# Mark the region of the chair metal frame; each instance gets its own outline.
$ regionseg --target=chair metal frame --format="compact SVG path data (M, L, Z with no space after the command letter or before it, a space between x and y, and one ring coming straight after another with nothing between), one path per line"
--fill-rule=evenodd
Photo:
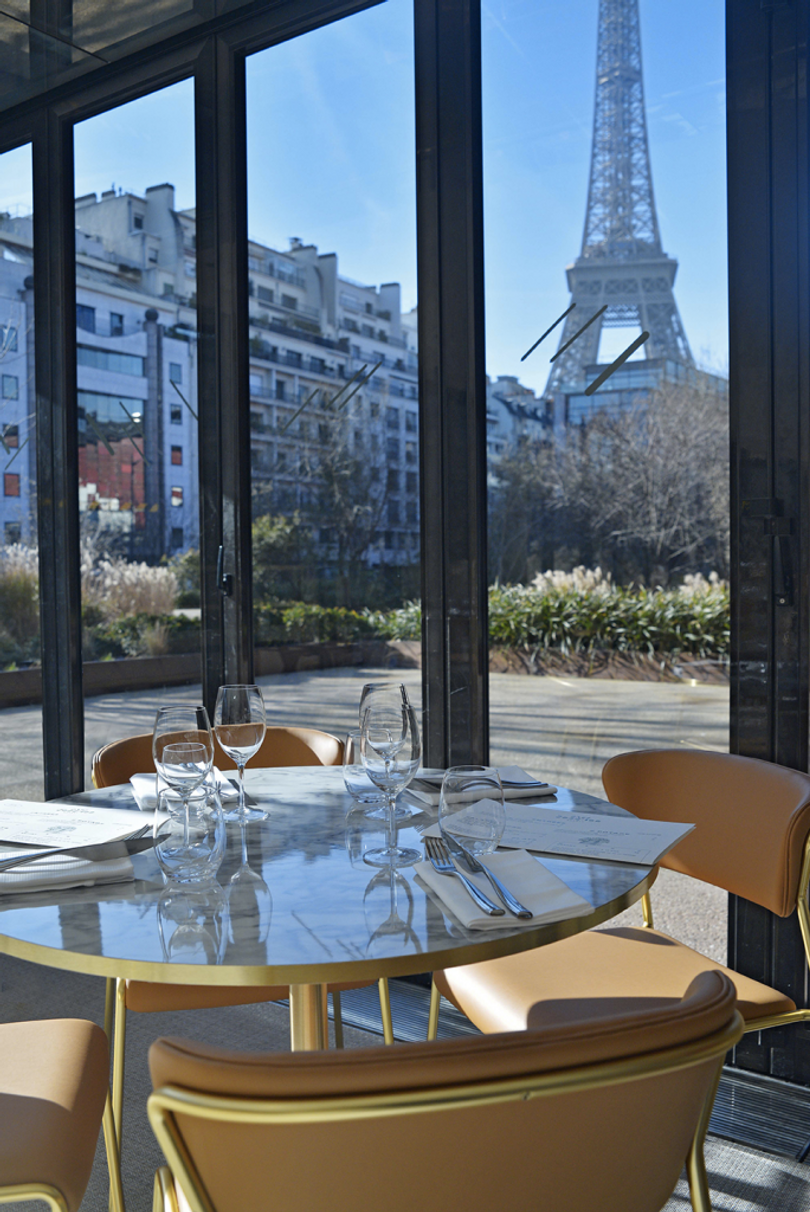
M150 1122L169 1165L156 1173L153 1212L165 1212L164 1194L177 1179L193 1212L217 1212L185 1143L175 1117L179 1114L227 1123L254 1125L321 1123L429 1113L462 1106L483 1106L590 1090L632 1082L685 1069L717 1058L717 1075L708 1092L685 1160L694 1212L712 1212L703 1149L724 1056L743 1035L743 1019L737 1010L722 1029L703 1039L636 1056L537 1075L493 1080L424 1090L305 1099L272 1100L218 1096L172 1086L161 1087L148 1096L147 1109Z

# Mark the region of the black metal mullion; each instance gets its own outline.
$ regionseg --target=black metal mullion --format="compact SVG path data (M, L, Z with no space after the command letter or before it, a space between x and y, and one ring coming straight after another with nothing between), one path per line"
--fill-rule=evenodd
M211 712L219 684L252 681L252 630L248 314L245 74L244 57L233 53L222 39L210 39L201 53L196 76L196 141L199 382L201 563L203 615L203 699Z
M39 556L45 794L48 799L84 789L84 734L81 651L81 598L79 548L78 447L76 372L75 241L72 125L50 111L42 111L34 124L33 152L34 236L34 317Z
M462 0L449 6L436 0L415 0L415 39L420 385L423 649L423 683L427 761L436 766L488 759L488 719L486 531L486 409L485 405L480 37L479 0Z
M731 750L805 770L808 764L808 493L808 371L807 104L806 91L808 0L788 4L740 0L728 6L728 102L730 345L732 464L732 643ZM729 963L733 968L788 992L799 1004L808 1005L806 962L796 919L781 919L738 897L729 898ZM806 1026L746 1036L734 1053L739 1066L796 1081L810 1081Z

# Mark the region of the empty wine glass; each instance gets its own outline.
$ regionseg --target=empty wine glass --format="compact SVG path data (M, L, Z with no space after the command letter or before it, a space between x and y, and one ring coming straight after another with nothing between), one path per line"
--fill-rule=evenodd
M210 725L206 710L203 706L177 706L158 709L153 732L153 757L157 773L169 787L180 795L185 806L190 795L206 778L212 767L214 751Z
M244 767L260 748L266 732L266 712L261 690L255 685L227 685L219 687L214 714L214 729L219 746L236 764L238 773L239 799L237 807L224 813L225 820L262 820L266 814L263 810L246 806L244 788Z
M375 820L387 820L388 813L383 793L370 779L363 765L361 749L361 734L358 729L347 734L344 743L343 777L346 788L353 799L364 806L365 816ZM403 820L413 815L413 809L397 803L396 814L398 820Z
M362 690L359 708L359 725L362 730L364 713L371 708L391 710L397 712L410 705L407 689L404 684L387 681L373 682L365 684Z
M415 849L399 847L396 840L396 798L411 781L419 767L421 756L421 741L415 713L410 704L396 711L385 708L368 707L364 712L361 733L361 749L364 766L372 782L382 790L385 796L388 814L387 825L387 843L385 847L366 852L363 860L372 865L398 867L411 865L421 860L421 852Z

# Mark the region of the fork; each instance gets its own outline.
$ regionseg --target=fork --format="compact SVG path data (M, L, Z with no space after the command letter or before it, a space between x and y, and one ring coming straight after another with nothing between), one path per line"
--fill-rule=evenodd
M453 856L472 874L484 874L492 886L497 892L510 912L521 919L528 919L533 916L532 911L528 909L518 900L492 871L486 866L470 851L465 848L459 841L448 837L445 843Z
M436 871L444 875L454 875L460 879L476 903L490 916L504 916L504 909L497 905L484 894L455 867L444 844L439 838L425 837L424 841L427 856Z

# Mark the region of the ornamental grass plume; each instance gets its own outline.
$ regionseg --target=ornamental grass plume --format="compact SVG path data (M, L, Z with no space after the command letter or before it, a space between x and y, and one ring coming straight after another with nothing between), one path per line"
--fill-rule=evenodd
M96 607L105 619L111 621L125 616L139 614L159 615L171 614L175 607L178 590L177 577L172 569L164 566L153 567L143 563L129 562L121 558L103 558L95 561L89 552L83 552L81 564L82 594L84 604Z

